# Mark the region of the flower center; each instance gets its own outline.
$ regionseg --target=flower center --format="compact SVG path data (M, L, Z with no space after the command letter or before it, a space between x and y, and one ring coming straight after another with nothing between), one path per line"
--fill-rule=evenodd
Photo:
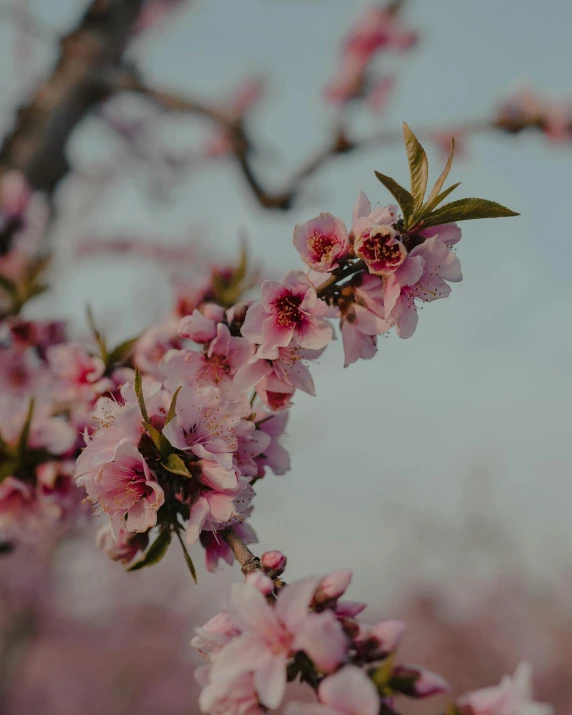
M302 312L299 308L302 300L299 296L289 295L277 299L274 303L277 315L277 322L280 327L285 328L292 328L302 321L303 316Z
M393 238L389 232L379 229L371 233L369 237L364 241L362 251L364 258L371 261L381 261L391 266L400 264L404 258L404 254L401 243Z
M309 249L313 255L314 260L320 261L325 257L329 257L336 242L334 236L317 232L316 231L308 241L308 245Z

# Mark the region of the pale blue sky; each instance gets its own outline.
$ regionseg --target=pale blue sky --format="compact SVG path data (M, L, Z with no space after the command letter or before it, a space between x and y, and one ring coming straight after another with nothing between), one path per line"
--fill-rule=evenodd
M318 553L321 570L344 566L360 554L359 581L379 584L395 544L409 529L407 518L391 519L392 504L407 504L457 523L467 504L465 480L476 470L488 473L498 518L522 544L526 561L541 570L552 567L545 557L548 547L553 561L565 562L572 552L569 506L572 496L570 436L570 307L572 145L550 146L540 135L480 137L470 142L470 158L456 164L450 178L463 181L457 196L484 196L521 211L521 218L468 224L458 251L466 278L447 299L422 310L419 329L412 340L382 339L377 359L344 370L338 344L314 368L319 398L298 397L292 413L289 441L293 454L293 473L259 485L254 523L266 547L288 550L294 577L314 569ZM269 76L269 92L253 118L253 129L266 150L260 170L278 185L310 150L323 142L334 115L322 103L321 91L332 72L340 37L359 8L368 5L360 0L197 0L192 10L180 13L172 24L140 41L134 50L150 80L186 92L216 99L252 72ZM488 115L495 101L525 83L558 97L570 95L572 4L566 0L411 0L406 16L421 33L423 41L411 55L389 58L387 65L399 73L395 96L383 118L358 117L363 132L407 122L414 128ZM290 243L293 224L326 210L348 220L360 184L375 203L390 199L372 175L375 168L405 181L407 171L401 147L339 159L311 182L297 209L281 217L256 207L232 167L225 162L190 173L177 184L172 203L156 207L126 181L111 195L95 225L111 230L129 226L170 237L190 227L204 227L222 250L232 251L239 229L246 230L258 258L279 271L299 265ZM158 316L169 292L165 282L149 267L125 260L80 266L61 280L52 305L79 323L86 299L102 314L127 315L141 327L150 316ZM83 165L106 154L99 128L92 121L73 139L72 154ZM64 28L82 3L72 0L29 1L50 22ZM179 120L169 130L188 148L196 141L196 129ZM134 322L124 319L116 332L132 333ZM491 505L484 499L473 507L487 512ZM438 165L443 160L432 150L430 156Z

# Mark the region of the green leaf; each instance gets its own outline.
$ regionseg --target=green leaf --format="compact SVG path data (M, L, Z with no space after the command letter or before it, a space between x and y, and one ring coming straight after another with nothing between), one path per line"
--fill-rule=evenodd
M137 367L135 370L135 376L134 387L141 413L145 422L150 426L150 422L144 399L141 373Z
M17 458L13 458L5 461L0 465L0 483L8 477L13 475L16 470L19 466L20 462Z
M161 463L164 468L168 471L183 477L192 478L192 475L189 471L187 467L180 456L172 452L165 461Z
M28 409L24 423L18 439L17 448L16 452L20 461L23 459L27 448L35 403L35 399L31 397L29 404Z
M110 366L122 362L130 355L137 343L140 336L136 336L121 343L112 349L107 358L107 365Z
M173 395L169 408L165 423L165 427L172 421L175 416L176 410L176 405L179 392L180 392L181 386L177 388L177 389Z
M105 340L100 332L97 327L94 317L93 312L89 303L86 307L86 311L88 323L93 335L95 340L99 347L101 355L102 360L107 364L108 358L108 352Z
M451 139L451 149L445 166L441 174L432 189L424 208L431 209L440 203L437 199L446 180L450 171L452 165L454 153L454 136ZM449 192L453 190L450 188Z
M429 216L424 222L424 227L427 227L467 220L518 216L519 214L497 203L483 199L473 198L467 198L446 204Z
M167 458L172 451L172 446L166 437L160 432L149 422L143 420L143 424L157 450L163 458Z
M167 551L171 541L171 534L169 526L162 528L162 529L156 539L148 549L144 557L128 568L127 571L135 571L156 564L163 558Z
M428 179L428 161L426 153L424 149L408 125L404 121L403 126L403 132L407 153L411 179L411 194L414 199L416 208L421 207L423 203Z
M436 196L431 205L427 207L428 209L428 213L433 210L437 206L461 184L461 182L457 182L446 189Z
M399 205L403 213L404 221L406 228L409 219L414 214L415 202L413 196L403 187L390 177L384 175L379 172L375 171L375 174L377 178L393 196Z
M175 525L175 532L180 543L182 548L187 566L192 577L196 585L197 581L196 570L192 560L189 554L185 544L180 534L178 529L178 525Z
M237 287L241 284L246 276L247 271L248 267L248 252L246 240L243 236L241 239L240 252L240 261L237 267L233 272L233 284Z

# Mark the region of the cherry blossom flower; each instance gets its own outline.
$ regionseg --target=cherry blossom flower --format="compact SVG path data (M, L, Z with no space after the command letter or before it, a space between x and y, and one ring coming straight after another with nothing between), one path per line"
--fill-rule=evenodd
M252 355L255 347L245 338L231 336L229 329L224 323L218 323L215 328L215 337L211 340L207 350L203 353L191 350L171 350L163 358L160 366L163 373L168 378L167 383L171 390L183 381L192 382L203 385L213 384L226 392L232 385L232 380L237 371Z
M205 550L205 559L206 567L209 572L213 572L217 569L219 561L223 560L231 566L236 560L230 548L222 536L215 531L207 530L203 530L200 534L200 542ZM233 531L237 534L244 544L253 544L258 542L256 533L248 523L238 521L233 526ZM243 505L238 506L235 499L235 508L238 516L240 508L241 516L244 516L244 510ZM241 491L241 501L244 499L245 493Z
M349 248L348 234L344 223L329 213L322 213L317 217L297 225L294 230L293 244L304 262L312 269L319 272L330 272L339 266L339 261L347 255Z
M145 460L127 438L116 444L112 460L96 466L87 472L78 474L77 481L85 486L89 499L111 517L113 523L118 526L124 522L125 528L132 532L144 532L157 524L157 511L164 502L164 492L151 473Z
M310 578L292 584L283 589L274 607L268 604L263 595L249 584L233 585L231 597L231 614L243 633L234 639L221 650L214 663L211 673L211 683L206 690L217 695L227 693L232 680L243 673L252 672L254 676L254 686L261 704L275 709L282 701L286 685L286 666L291 656L298 648L298 639L304 640L304 649L317 665L327 672L343 661L348 644L346 637L332 613L326 623L321 617L329 614L308 614L309 606L320 579Z
M292 346L275 348L272 352L266 353L259 348L255 354L237 371L234 380L234 387L237 392L246 392L254 387L267 408L277 411L290 406L290 399L294 393L295 389L300 389L310 395L315 396L314 382L305 361L317 359L324 350L308 350Z
M520 663L515 672L514 676L504 676L499 685L480 689L462 696L458 701L458 705L462 713L466 715L550 715L553 710L550 705L534 701L532 693L532 674L530 665L526 663Z
M60 393L62 401L71 400L77 397L91 399L112 387L112 381L102 377L106 366L100 357L90 355L82 346L76 343L69 343L50 347L47 351L47 357L48 363L55 376L60 379Z
M416 329L418 318L415 299L425 302L447 297L452 290L446 281L456 282L463 280L459 259L438 236L434 235L412 250L404 264L392 275L386 281L384 295L386 318L396 324L398 335L403 338L410 338Z
M163 433L175 448L185 451L190 451L199 458L214 461L227 470L232 469L232 454L239 444L233 430L241 420L242 408L240 403L226 399L214 385L201 388L183 385L178 396L175 417L165 428Z
M252 305L248 310L242 329L242 334L254 343L261 345L258 355L272 358L276 348L287 347L292 344L302 348L318 350L326 346L332 338L332 328L323 318L328 312L328 306L317 297L316 291L306 274L300 271L290 271L284 278L282 283L271 281L264 281L262 285L262 300Z

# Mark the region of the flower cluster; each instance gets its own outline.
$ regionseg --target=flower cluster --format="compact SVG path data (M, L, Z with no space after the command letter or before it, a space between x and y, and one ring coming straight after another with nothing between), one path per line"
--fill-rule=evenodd
M375 79L370 78L370 68L374 59L383 52L392 51L405 51L414 46L417 40L417 34L404 27L398 16L397 8L389 8L384 5L376 4L366 8L348 34L344 41L339 68L335 77L326 89L326 97L329 102L339 105L344 105L358 97L367 97L369 106L375 111L380 111L384 106L393 86L393 79L390 75Z
M361 190L353 210L352 229L348 232L343 221L326 213L295 227L294 244L302 259L312 271L312 279L329 303L339 311L346 366L360 358L369 359L376 353L376 336L387 332L393 325L401 338L411 338L417 326L418 318L416 301L427 302L447 297L451 290L449 283L463 280L459 259L451 249L461 239L461 231L455 223L407 233L403 231L403 221L396 205L374 208ZM318 274L338 271L346 281L332 285Z
M390 705L398 693L414 697L424 697L448 691L447 684L441 677L418 666L395 664L395 652L405 631L405 624L395 620L382 621L373 626L360 623L355 617L367 607L365 603L341 600L353 577L349 569L333 572L322 578L309 578L286 585L280 580L286 558L278 552L268 552L261 557L262 570L250 573L243 584L235 584L232 588L229 610L221 613L199 629L192 643L207 660L207 665L199 669L197 677L203 688L199 703L203 712L256 713L278 708L283 700L288 682L299 680L316 690L322 709L300 703L289 703L287 713L349 713L378 714L382 702Z
M448 170L447 166L427 202L423 203L425 186L414 186L415 197L387 177L377 176L400 196L402 217L396 205L374 209L362 191L354 207L351 231L340 220L326 213L295 227L293 242L309 271L289 271L281 281L264 280L259 301L244 300L249 284L245 255L235 269L216 269L207 279L178 296L176 310L165 322L150 328L132 344L134 373L122 365L123 386L106 385L95 407L96 431L85 430L86 447L77 461L76 476L97 511L107 514L111 519L100 535L99 544L114 558L127 564L146 548L145 555L130 568L152 565L164 555L174 533L182 544L203 544L210 570L221 560L233 560L224 538L227 529L238 527L250 544L256 538L244 521L252 512L253 484L264 476L267 468L279 476L289 470L289 457L280 442L296 390L316 394L309 364L320 356L335 335L333 321L339 320L346 365L375 354L377 336L395 326L401 338L411 337L417 324L416 301L429 302L449 295L448 281L462 280L459 261L451 247L461 239L455 219L512 214L502 206L473 198L436 208L451 189L440 192ZM410 150L416 139L406 126L405 133L412 172L427 169L423 148Z

